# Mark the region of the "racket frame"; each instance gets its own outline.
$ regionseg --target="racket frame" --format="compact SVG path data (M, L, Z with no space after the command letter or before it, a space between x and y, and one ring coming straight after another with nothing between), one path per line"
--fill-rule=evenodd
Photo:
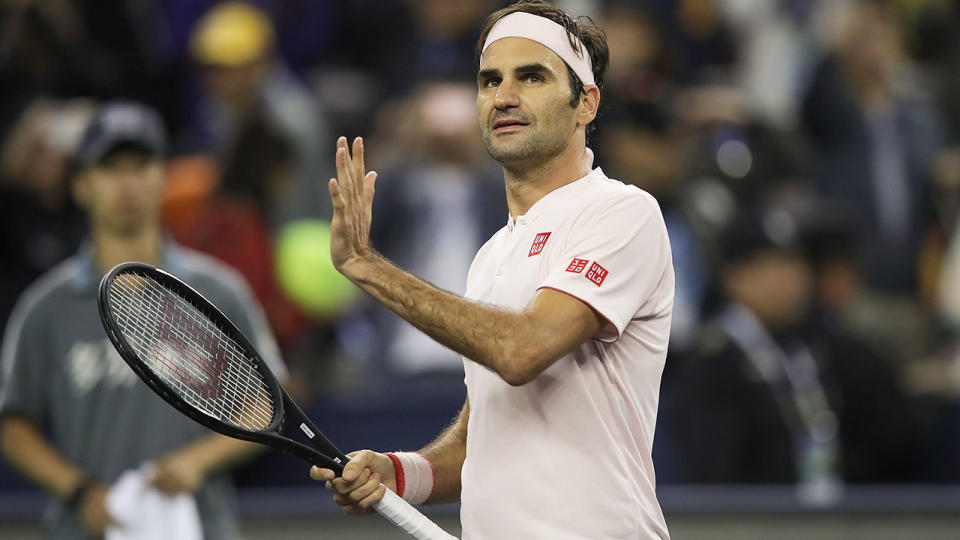
M121 357L130 367L153 391L178 410L200 424L226 436L268 445L285 451L322 467L333 469L339 477L349 458L330 442L289 396L251 343L229 318L206 297L170 273L145 263L127 262L115 266L101 280L98 292L98 310L107 336ZM113 301L109 296L110 284L121 274L136 274L155 280L168 290L177 295L205 315L225 334L239 344L265 382L274 405L273 416L269 425L259 430L252 430L233 425L209 415L188 403L152 371L138 355L123 335L110 307ZM283 430L293 422L311 443L312 447L282 435Z

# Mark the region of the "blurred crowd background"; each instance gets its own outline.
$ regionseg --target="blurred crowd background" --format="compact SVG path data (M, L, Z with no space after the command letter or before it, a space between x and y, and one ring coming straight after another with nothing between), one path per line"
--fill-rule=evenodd
M606 174L655 194L666 217L678 280L671 348L664 377L655 454L659 483L795 483L813 500L827 501L850 483L944 483L960 481L960 39L960 3L944 0L570 0L558 3L571 13L591 15L607 33L612 57L590 145ZM87 224L68 193L72 151L94 105L106 99L142 100L162 113L172 141L164 216L172 238L233 265L247 278L265 309L292 373L290 389L343 447L370 446L383 450L423 444L452 418L464 397L460 359L353 290L331 270L326 252L335 136L365 136L369 168L380 172L372 235L376 248L411 272L462 295L467 269L478 247L507 220L501 170L482 149L475 117L475 40L484 17L505 3L499 0L266 0L248 3L196 0L0 0L0 327L25 286L79 248ZM271 453L237 473L241 485L289 485L308 482L305 468ZM22 479L1 471L4 489L25 489Z

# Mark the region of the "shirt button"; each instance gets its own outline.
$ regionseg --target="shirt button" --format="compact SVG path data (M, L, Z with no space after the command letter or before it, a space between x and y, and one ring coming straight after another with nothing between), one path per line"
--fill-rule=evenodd
M497 276L501 276L503 272L502 269L498 269L496 273Z

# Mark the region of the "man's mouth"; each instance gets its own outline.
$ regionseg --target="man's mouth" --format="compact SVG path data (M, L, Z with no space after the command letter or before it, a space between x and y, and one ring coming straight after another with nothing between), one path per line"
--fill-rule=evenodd
M493 126L493 130L496 132L502 132L515 131L528 125L528 123L515 119L504 118L496 121Z

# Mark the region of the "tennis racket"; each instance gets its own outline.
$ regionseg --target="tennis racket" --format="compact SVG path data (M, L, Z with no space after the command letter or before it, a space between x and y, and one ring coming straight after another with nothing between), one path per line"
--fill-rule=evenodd
M203 425L226 436L264 444L286 451L315 465L331 469L339 476L349 459L329 441L284 390L255 349L232 322L213 304L183 281L164 271L146 264L130 262L115 266L100 282L98 300L99 314L107 335L122 358L150 388L179 411ZM374 507L377 512L415 538L424 540L455 539L393 492L386 488L386 495ZM286 429L291 426L303 433L310 445L293 439Z

